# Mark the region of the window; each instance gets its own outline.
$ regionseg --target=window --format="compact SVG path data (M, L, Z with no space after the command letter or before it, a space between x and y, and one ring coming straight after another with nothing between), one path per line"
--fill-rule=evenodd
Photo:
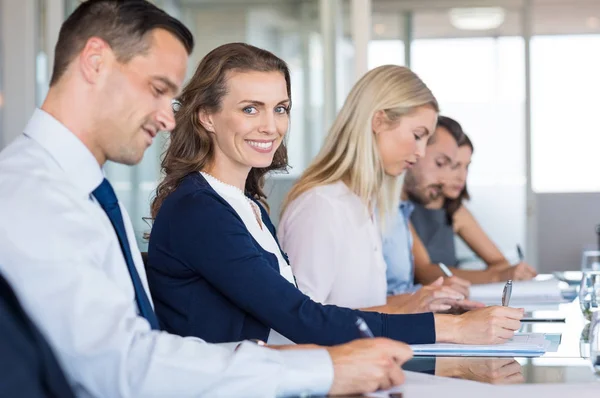
M472 199L467 205L501 250L513 253L516 243L523 243L525 239L525 169L524 74L524 42L522 37L482 37L447 39L419 39L414 41L412 49L413 69L431 89L440 103L441 113L457 120L472 140L475 150L468 180L469 189ZM470 250L460 241L456 249L460 258L470 257Z
M600 129L598 123L598 101L597 94L600 90L600 52L593 50L600 47L600 35L562 35L558 36L537 36L532 39L531 48L532 82L532 180L533 190L538 193L559 192L583 192L600 191L600 180L598 176L598 155L600 148Z

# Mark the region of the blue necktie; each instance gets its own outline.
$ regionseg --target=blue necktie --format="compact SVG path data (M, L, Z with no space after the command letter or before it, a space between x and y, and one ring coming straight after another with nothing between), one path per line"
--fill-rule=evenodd
M104 179L102 183L93 191L93 195L106 213L110 220L117 235L131 278L135 292L135 296L141 315L148 320L152 329L159 330L159 324L148 297L145 291L138 273L135 267L126 233L123 219L115 192L107 179Z

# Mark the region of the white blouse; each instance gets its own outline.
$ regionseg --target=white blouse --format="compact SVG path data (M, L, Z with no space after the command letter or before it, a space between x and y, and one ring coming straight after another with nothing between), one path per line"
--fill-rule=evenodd
M258 205L247 197L239 188L225 183L204 172L201 172L202 176L206 179L209 184L219 195L229 203L240 217L246 227L253 237L265 251L269 252L275 255L278 261L280 273L287 281L295 285L294 276L291 268L282 256L276 241L268 229L261 221L257 220L257 214L259 219L261 214ZM276 345L295 344L290 340L271 328L268 338L267 344Z
M314 300L326 304L331 304L352 308L364 308L386 304L386 266L382 252L381 235L374 215L370 214L367 206L342 181L330 185L320 186L307 191L289 204L282 216L279 226L278 237L283 249L289 257L299 289Z

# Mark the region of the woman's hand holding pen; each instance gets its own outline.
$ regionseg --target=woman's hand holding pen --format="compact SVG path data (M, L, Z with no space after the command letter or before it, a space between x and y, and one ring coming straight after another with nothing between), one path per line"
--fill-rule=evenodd
M456 276L452 276L446 277L444 279L443 285L449 287L458 292L462 294L468 298L470 293L469 289L472 283L467 280L460 278Z
M463 344L498 344L503 343L514 336L515 331L519 330L521 325L520 320L522 319L524 311L522 308L515 308L496 306L473 310L459 316L438 314L435 315L435 323L437 342L447 342Z
M494 280L499 282L509 280L529 280L534 278L537 274L534 268L525 262L521 262L515 265L506 265L508 266L497 265L489 268L489 271L495 274Z

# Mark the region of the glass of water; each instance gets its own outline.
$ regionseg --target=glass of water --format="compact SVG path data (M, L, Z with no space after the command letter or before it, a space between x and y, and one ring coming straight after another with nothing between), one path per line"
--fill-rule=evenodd
M582 278L580 286L579 295L580 307L585 318L590 321L593 313L600 311L600 270L596 271L590 270L584 270L582 273Z
M600 374L600 312L596 312L592 315L589 332L590 356L590 360L596 374Z
M591 270L596 270L600 271L600 250L585 250L582 252L581 269L582 271Z

